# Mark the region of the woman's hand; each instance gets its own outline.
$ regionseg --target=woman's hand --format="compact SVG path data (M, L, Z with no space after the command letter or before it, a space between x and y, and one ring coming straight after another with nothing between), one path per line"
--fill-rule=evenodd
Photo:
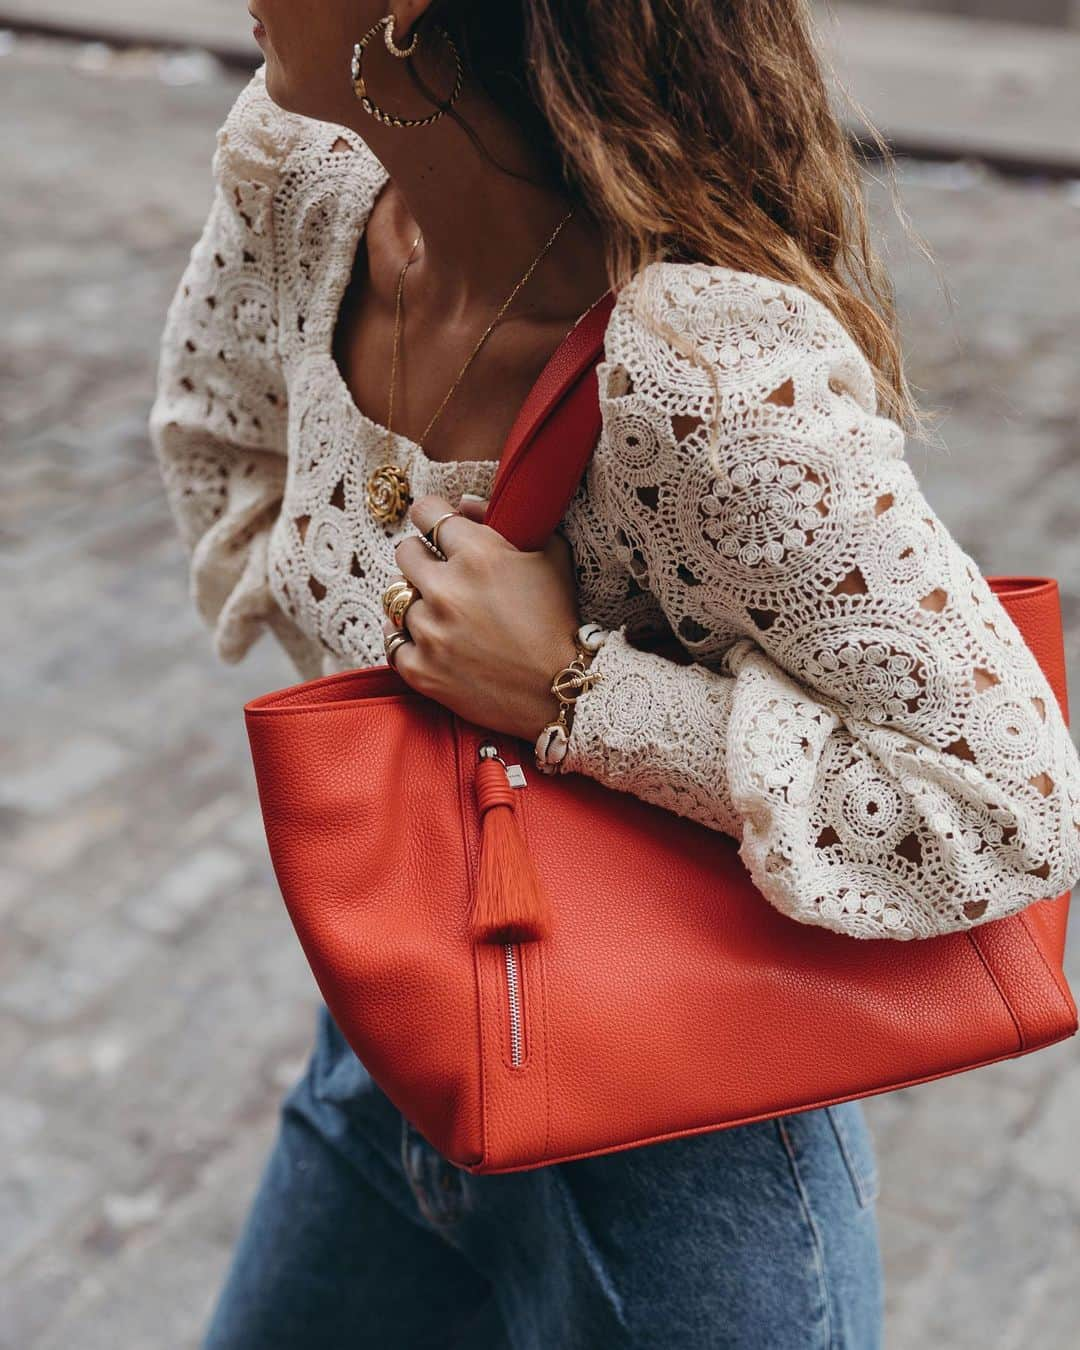
M532 741L560 706L549 688L553 674L577 654L573 636L579 624L572 554L565 538L555 531L542 551L520 551L481 519L487 502L465 497L458 508L463 514L443 521L437 539L447 560L440 559L420 537L408 536L397 545L395 555L400 572L420 593L407 609L404 627L412 640L397 646L394 668L412 688L440 702L470 722ZM427 495L410 507L410 519L422 533L455 505L439 495ZM384 635L397 631L389 618L383 625Z

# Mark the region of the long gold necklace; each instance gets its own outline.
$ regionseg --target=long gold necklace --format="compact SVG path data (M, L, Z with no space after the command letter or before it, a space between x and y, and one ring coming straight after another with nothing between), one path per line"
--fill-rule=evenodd
M399 273L395 301L395 320L389 390L385 450L387 461L372 472L367 483L366 496L369 510L375 519L385 524L396 524L402 519L411 500L409 480L405 470L391 459L393 407L402 321L402 307L405 276L423 236L418 234ZM416 444L422 450L428 435L475 358L520 291L554 243L574 212L572 207L557 225L539 252L503 302L465 361L453 383L430 419Z

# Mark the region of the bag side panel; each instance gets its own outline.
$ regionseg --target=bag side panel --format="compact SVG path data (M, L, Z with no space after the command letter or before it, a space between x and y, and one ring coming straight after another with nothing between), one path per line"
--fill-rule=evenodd
M350 1045L389 1097L437 1148L459 1161L478 1161L482 1155L477 1012L472 944L466 928L469 882L463 840L453 717L430 700L383 698L248 718L248 731L271 858L286 906L326 1003Z

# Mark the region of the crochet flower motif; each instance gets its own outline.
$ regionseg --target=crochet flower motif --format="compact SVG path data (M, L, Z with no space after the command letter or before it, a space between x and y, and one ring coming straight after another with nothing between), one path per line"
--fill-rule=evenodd
M996 763L1015 777L1029 777L1039 772L1047 757L1046 728L1030 699L1018 698L1008 689L999 685L978 694L973 716L966 729L968 741L981 762Z
M894 847L915 822L915 814L897 787L866 758L859 758L840 773L831 783L828 794L828 816L842 843L859 848L874 846L885 849Z
M657 421L646 406L633 402L633 396L627 396L617 411L610 411L605 422L608 437L619 455L620 465L628 480L637 485L650 485L655 481L657 457L661 452L661 443Z
M258 279L241 276L223 285L219 302L225 307L231 341L229 345L250 357L263 358L273 350L277 329L272 292L266 284Z
M881 642L854 639L842 642L836 649L823 648L805 656L804 673L820 688L855 711L858 717L876 723L910 717L913 704L924 691L919 676L919 662L914 654L895 650Z
M760 711L745 739L744 747L753 757L752 775L758 786L770 792L782 791L790 805L805 801L807 794L807 776L813 766L805 747L816 745L821 739L821 709L798 699L775 699Z
M724 370L735 369L743 363L759 360L764 353L773 351L782 339L784 327L792 321L790 311L780 298L771 298L749 308L739 315L727 340L720 344L713 344L717 364Z
M921 519L896 521L894 511L888 511L881 516L868 533L860 558L860 568L869 588L888 591L893 598L917 600L935 587L935 572L939 559L935 533L926 521Z
M733 371L745 363L758 361L765 353L772 353L783 339L784 328L792 322L792 312L776 291L751 304L734 304L728 314L729 321L718 341L716 319L716 298L711 277L706 275L701 289L684 297L680 294L678 302L669 304L661 313L662 321L673 331L687 336L704 356L726 371Z
M310 528L311 540L309 553L313 574L318 581L325 585L331 584L347 573L353 554L353 548L348 519L343 512L333 507L327 507Z
M729 474L715 479L701 503L705 535L714 542L719 553L745 567L778 566L789 552L806 548L814 530L822 526L822 514L818 507L826 495L824 485L806 478L805 469L796 464L780 464L774 457L766 456L755 461L736 465Z

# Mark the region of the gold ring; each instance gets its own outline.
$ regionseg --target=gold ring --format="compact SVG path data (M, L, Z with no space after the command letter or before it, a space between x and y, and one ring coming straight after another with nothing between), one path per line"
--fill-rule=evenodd
M438 543L438 532L440 527L444 521L450 518L462 514L457 510L453 510L440 515L428 530L423 532L424 537L433 548L438 552L443 553Z
M399 647L411 640L407 633L399 631L386 636L384 640L384 646L387 663L390 667L396 670L395 655Z
M385 614L389 617L391 604L398 595L410 589L412 584L402 577L390 583L384 591L382 597L382 606Z
M411 605L419 596L418 590L413 585L407 585L407 587L398 591L392 599L388 608L387 616L394 625L399 628L404 627L407 611Z

